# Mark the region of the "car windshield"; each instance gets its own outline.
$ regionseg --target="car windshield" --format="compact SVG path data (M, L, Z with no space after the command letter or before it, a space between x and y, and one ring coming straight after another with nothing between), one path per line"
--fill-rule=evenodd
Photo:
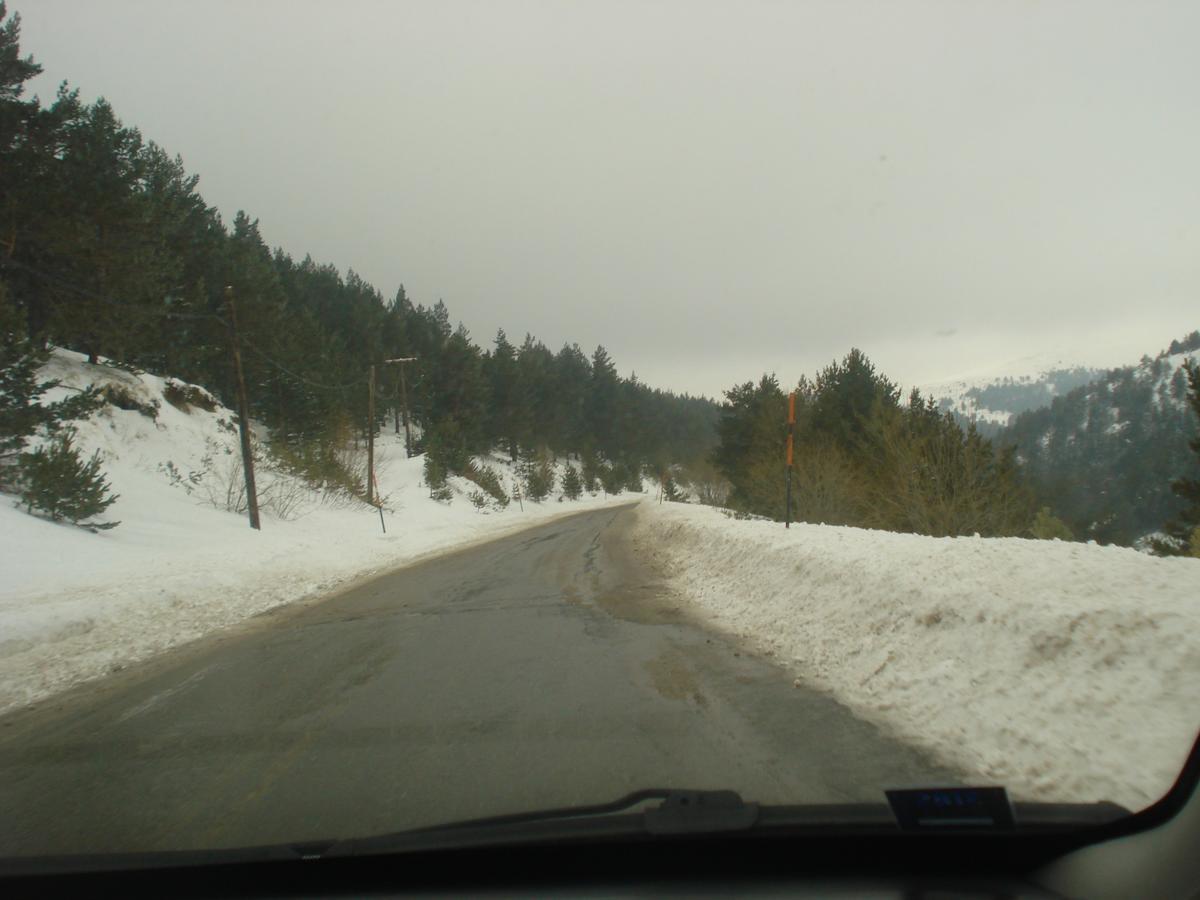
M653 2L247 3L0 1L0 858L218 849L361 838L479 818L602 803L642 790L732 791L764 807L881 804L893 788L1001 788L1000 805L1087 804L1142 811L1171 790L1200 729L1200 69L1200 6L1191 3Z

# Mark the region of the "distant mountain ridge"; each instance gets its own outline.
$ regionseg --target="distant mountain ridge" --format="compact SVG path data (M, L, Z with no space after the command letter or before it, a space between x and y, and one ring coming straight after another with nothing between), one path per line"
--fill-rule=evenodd
M1170 481L1182 476L1197 477L1199 468L1187 444L1199 431L1187 401L1187 383L1183 365L1186 360L1200 361L1200 330L1172 343L1155 357L1145 356L1135 365L1111 369L1096 378L1063 392L1042 388L1055 394L1047 405L1018 412L1004 428L994 430L999 444L1016 445L1019 463L1040 496L1071 526L1077 536L1105 543L1138 544L1179 512L1179 502L1170 489ZM971 397L979 401L1018 403L1036 393L1036 382L984 387ZM1056 384L1067 383L1079 373L1070 370Z
M1055 368L1036 375L1007 376L981 383L962 381L941 387L936 394L940 409L950 411L963 425L973 421L981 431L990 436L996 434L1018 414L1051 405L1054 399L1103 375L1103 370L1079 366L1070 368ZM941 393L949 389L951 394Z

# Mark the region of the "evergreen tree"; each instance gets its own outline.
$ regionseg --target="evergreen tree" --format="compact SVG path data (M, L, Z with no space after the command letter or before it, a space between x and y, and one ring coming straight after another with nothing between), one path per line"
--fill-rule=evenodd
M856 350L826 369L812 383L803 378L798 385L793 514L808 521L939 535L980 533L990 535L1022 533L1032 518L1031 498L1018 482L1012 449L998 450L973 428L962 430L953 419L914 391L906 408L898 404L898 390ZM729 505L760 515L783 519L785 508L786 397L774 376L764 376L757 385L747 382L728 391L717 430L719 440L711 461L730 483Z
M1052 514L1049 507L1043 506L1039 511L1030 529L1030 533L1033 538L1043 540L1051 540L1055 539L1065 541L1073 540L1073 535L1068 526Z
M561 487L564 496L571 500L577 500L581 496L583 489L583 482L577 469L568 463L562 476L561 481Z
M522 477L525 485L524 494L527 499L540 502L550 494L554 486L555 478L552 458L547 448L543 446L527 455L522 466Z
M529 335L519 349L499 334L495 350L485 355L462 328L453 331L446 303L415 307L402 287L389 303L357 274L269 248L252 216L240 211L228 228L204 201L182 161L125 124L106 100L87 104L65 83L49 106L23 98L24 86L40 67L19 49L20 21L0 4L0 284L24 323L22 334L43 350L50 342L202 384L230 405L235 393L228 353L225 287L234 287L251 414L272 429L274 443L296 459L331 459L330 443L366 426L366 369L388 357L416 356L419 361L405 370L413 420L447 465L465 466L468 457L502 444L510 456L543 444L560 456L592 454L619 462L623 485L646 460L685 462L701 459L713 446L717 406L709 400L651 390L633 376L623 380L603 346L590 359L572 342L555 354ZM379 382L379 413L400 404L398 385Z
M581 475L583 487L590 493L597 491L602 468L594 450L588 449L581 454Z
M729 502L735 508L769 514L782 514L782 497L776 510L772 509L783 484L783 456L786 437L786 398L774 375L764 375L756 386L752 381L728 389L717 427L718 444L712 455L713 466L731 483Z
M38 381L38 370L49 356L24 335L25 326L21 316L7 301L5 287L0 283L0 489L10 489L19 478L18 464L27 441L40 430L52 435L67 421L85 417L103 405L97 391L90 389L49 404L37 403L41 395L59 384L55 380Z
M620 495L625 488L628 474L623 465L616 464L601 466L599 478L605 493L612 495Z
M0 246L5 257L11 257L16 250L18 231L21 224L22 190L33 178L40 157L31 134L34 122L43 115L36 101L23 100L25 83L41 73L43 68L30 56L22 57L20 47L20 15L14 12L9 18L5 2L0 1L0 157L4 164L0 169Z
M514 406L514 423L519 443L526 448L542 444L549 446L554 390L553 356L543 343L527 333L517 355L517 394Z
M77 525L103 512L119 497L111 494L105 477L100 470L99 450L85 463L72 443L73 436L69 429L56 435L49 444L21 455L19 474L22 501L30 513L35 509L46 513L54 521L66 520ZM88 528L108 529L117 526L117 522L87 523Z
M1179 515L1165 526L1166 540L1160 539L1154 543L1156 551L1164 555L1193 555L1194 545L1200 525L1200 478L1180 477L1171 482L1171 489L1186 505ZM1189 391L1188 400L1194 415L1200 420L1200 365L1189 361L1185 365ZM1190 449L1200 460L1200 435L1188 442Z
M594 444L585 410L591 376L591 363L577 344L565 344L553 360L553 379L554 389L551 396L550 440L555 451L568 455L572 453L580 455Z
M9 18L6 3L0 0L0 102L7 103L20 102L25 82L42 73L42 67L30 56L22 57L20 51L20 14L15 12ZM3 125L11 127L6 120ZM10 134L6 129L4 135Z
M585 417L595 439L595 445L599 452L610 460L617 459L621 448L619 431L618 410L620 399L620 387L616 369L608 353L603 346L598 346L592 357L591 370L591 381L584 411Z
M664 499L668 502L684 502L684 496L672 474L668 472L663 480L663 493Z
M894 383L876 372L873 364L859 349L853 348L840 363L835 361L817 375L813 393L810 427L832 439L845 451L855 453L860 449L866 430L866 423L877 407L894 408L898 406L899 390Z
M499 329L495 338L494 349L486 362L487 376L490 388L490 401L487 420L489 436L502 444L514 462L518 459L518 433L520 425L517 391L517 366L515 349L507 339L504 329Z

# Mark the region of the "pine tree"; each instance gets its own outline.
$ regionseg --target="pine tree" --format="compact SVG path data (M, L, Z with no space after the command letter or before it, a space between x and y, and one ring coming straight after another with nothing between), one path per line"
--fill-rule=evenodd
M895 408L898 404L900 390L895 384L877 372L868 358L858 348L853 348L840 363L836 361L817 374L810 427L829 436L849 453L859 452L866 430L866 422L872 415L876 407Z
M42 67L29 56L22 58L20 54L20 14L14 12L9 19L6 3L0 0L0 39L0 102L11 102L19 100L23 92L24 83L42 72Z
M516 357L517 386L513 409L515 432L521 445L527 448L551 444L552 401L555 391L553 364L553 355L543 343L527 333Z
M548 497L554 486L554 469L552 459L547 448L543 447L527 455L522 467L522 474L525 487L524 493L527 500L540 501Z
M405 369L412 417L426 437L440 442L443 464L505 444L509 454L545 444L555 456L590 453L623 462L621 484L647 459L687 462L701 457L712 447L715 403L651 390L634 378L622 379L602 346L591 359L570 341L556 355L530 336L518 350L500 335L495 351L485 355L462 328L454 332L446 303L415 307L401 288L390 303L355 273L269 249L254 219L240 211L228 228L197 192L198 178L187 173L180 158L147 140L103 99L87 105L65 82L50 105L24 99L24 86L41 68L19 49L20 21L0 2L0 279L33 344L44 350L50 342L203 385L229 404L234 395L224 315L224 287L234 287L251 413L300 458L328 458L326 444L366 425L365 367L387 357L416 356L420 362ZM381 411L398 402L394 385L381 383ZM509 355L515 355L515 390L509 390Z
M494 342L495 346L486 363L486 374L490 389L491 400L488 411L488 435L491 440L501 443L514 463L518 458L518 434L519 428L517 404L517 367L515 347L508 341L504 329L499 329Z
M106 478L101 471L99 451L95 451L86 463L73 445L73 434L69 429L60 433L48 444L21 455L18 475L21 488L21 499L29 513L36 509L45 513L54 521L66 520L77 525L100 514L119 498L111 494ZM117 526L118 522L97 523L89 522L85 526L95 529L107 529Z
M102 355L128 363L137 347L153 345L160 319L146 308L161 308L177 274L171 252L164 245L163 221L156 221L145 179L154 156L147 148L138 129L123 125L110 105L102 97L64 125L62 158L46 186L60 211L54 224L38 236L43 251L53 256L56 268L74 288L59 292L50 323L52 338L58 343L85 351L93 363Z
M96 390L90 389L51 404L40 404L36 401L42 394L58 385L57 380L38 381L38 368L49 358L46 352L38 349L24 334L24 324L20 315L7 301L5 287L0 283L0 489L10 488L16 478L14 472L27 441L41 429L51 435L66 421L85 417L103 405Z
M1049 507L1043 506L1039 511L1030 529L1030 533L1033 538L1043 540L1058 540L1069 541L1073 540L1073 534L1066 524L1052 514Z
M624 490L627 477L627 473L623 466L616 464L601 467L599 477L604 490L608 495L620 495Z
M592 357L591 380L585 405L585 416L587 424L594 438L594 445L602 455L611 460L617 459L621 448L618 419L620 396L620 382L613 362L603 346L598 346Z
M561 486L563 494L570 500L577 500L581 496L583 489L583 482L577 469L569 463L565 466L565 471L561 479Z
M663 480L663 493L664 499L668 502L684 502L684 497L675 480L674 476L668 472Z
M585 407L591 375L591 366L587 357L577 344L565 344L553 360L553 376L554 390L551 395L552 413L551 425L553 446L561 453L581 455L591 444L588 425L585 415Z
M1165 526L1166 540L1159 539L1153 543L1155 550L1162 555L1185 555L1191 553L1193 541L1200 526L1200 478L1180 477L1171 483L1171 490L1187 504L1177 517ZM1189 361L1185 364L1189 388L1188 401L1195 415L1200 419L1200 364ZM1189 442L1189 447L1200 461L1200 435Z
M712 461L717 469L731 484L729 503L735 508L767 515L782 514L782 494L776 503L776 496L782 489L782 465L786 434L786 397L774 375L763 375L758 384L747 382L728 389L717 427L718 443L712 454Z
M598 483L602 469L594 450L588 449L581 454L582 482L585 489L590 493L594 493L598 488Z

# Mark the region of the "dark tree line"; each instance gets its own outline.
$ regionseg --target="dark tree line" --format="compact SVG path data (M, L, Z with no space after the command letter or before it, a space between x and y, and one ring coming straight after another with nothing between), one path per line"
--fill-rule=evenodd
M59 345L126 366L166 373L206 386L230 405L233 397L224 289L234 287L252 415L269 424L281 443L297 449L343 439L367 427L366 368L398 356L419 357L409 371L409 405L424 442L451 462L500 447L514 458L542 446L557 454L599 455L635 468L700 459L711 449L717 405L706 399L656 390L621 375L603 346L588 354L571 342L555 352L531 335L513 343L502 331L483 349L461 324L453 328L445 303L413 304L401 286L390 300L356 274L268 248L255 220L240 211L229 227L197 191L198 177L187 172L181 161L120 120L106 100L87 104L65 83L49 104L25 97L24 86L41 68L30 56L21 56L19 18L0 5L0 283L5 303L16 310L25 336L41 347ZM394 368L379 369L379 426L395 416L401 401Z
M803 521L874 528L939 536L979 533L984 536L1027 534L1034 519L1033 497L1020 483L1012 451L999 448L915 391L903 402L898 386L878 372L863 353L853 349L843 360L833 362L812 380L802 377L796 388L795 462L792 518ZM785 510L784 450L786 439L787 395L774 376L764 376L758 383L748 382L728 390L718 429L719 442L713 462L731 484L730 506L780 520Z

